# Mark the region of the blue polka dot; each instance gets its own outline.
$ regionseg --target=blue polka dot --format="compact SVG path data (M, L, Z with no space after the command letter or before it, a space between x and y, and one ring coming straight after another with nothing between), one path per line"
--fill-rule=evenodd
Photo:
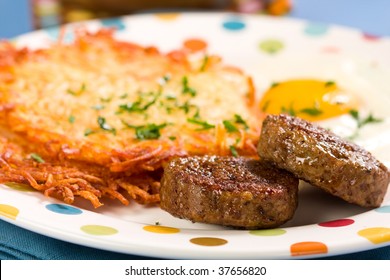
M113 27L117 30L124 30L126 27L122 20L118 18L109 18L107 19L103 19L101 20L101 24L106 27Z
M48 204L46 207L47 209L51 211L59 214L72 215L77 215L82 214L82 210L79 209L68 205L62 204Z
M227 19L224 23L223 21L223 27L228 30L233 31L238 31L243 29L247 26L246 25L241 19L237 18L233 18L228 20Z
M390 213L390 205L388 206L383 206L374 210L377 212L382 213Z
M318 23L308 23L305 28L304 30L305 34L312 36L320 36L326 34L329 28L329 26L324 24Z
M53 27L45 29L45 30L51 39L58 40L60 35L60 32L61 28L59 27ZM71 30L66 29L65 32L63 39L63 42L66 43L72 43L74 40L75 39L74 32L69 31Z

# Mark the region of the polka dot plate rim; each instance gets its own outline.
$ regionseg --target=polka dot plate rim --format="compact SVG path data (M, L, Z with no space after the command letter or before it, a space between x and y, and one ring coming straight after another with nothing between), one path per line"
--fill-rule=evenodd
M75 205L67 205L57 200L45 197L40 193L14 185L0 185L0 218L16 225L41 234L76 244L117 252L161 258L265 259L312 258L356 252L390 245L390 198L388 193L380 209L363 209L332 197L306 184L301 184L300 203L293 220L277 229L253 231L230 229L213 225L196 224L175 218L156 207L147 209L134 203L127 207L107 201L103 208L95 210L85 203L77 201ZM390 89L381 83L389 72L385 65L390 65L390 39L368 35L354 29L286 18L275 18L264 16L250 16L227 13L184 13L180 14L148 14L122 17L103 21L95 20L81 23L91 30L109 26L117 28L116 36L122 40L129 40L145 45L155 45L165 52L183 46L201 51L205 48L211 53L221 55L226 63L238 66L252 76L259 91L275 80L307 75L327 79L332 76L332 70L343 78L354 81L350 71L360 79L364 73L365 81L375 83L376 90L384 91L390 98ZM389 121L378 127L364 131L359 143L367 147L388 166L390 162L390 144L383 143L373 149L369 141L379 133L384 142L390 138L388 134L379 132L389 130ZM58 36L58 27L20 36L13 41L20 46L43 47ZM388 119L389 113L377 102L372 101L372 106ZM72 41L72 35L70 31L64 35L66 40ZM325 71L316 70L319 63ZM154 36L144 36L149 33Z

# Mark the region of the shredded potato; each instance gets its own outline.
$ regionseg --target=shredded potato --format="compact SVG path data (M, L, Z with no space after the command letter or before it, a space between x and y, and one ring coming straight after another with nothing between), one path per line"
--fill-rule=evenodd
M167 54L162 54L154 47L142 47L133 43L119 41L114 38L112 30L103 29L95 33L77 29L75 43L67 44L57 42L47 48L37 50L19 49L6 42L0 43L0 136L0 182L17 182L26 183L48 196L53 196L71 204L76 196L89 200L96 207L102 206L101 197L114 198L126 205L132 200L147 204L159 202L159 182L162 172L163 164L173 157L204 154L237 155L256 157L255 149L260 127L260 120L255 106L253 85L250 78L235 68L223 65L219 57L207 55L207 63L202 64L203 58L194 59L183 50L175 50ZM39 155L39 159L30 156Z

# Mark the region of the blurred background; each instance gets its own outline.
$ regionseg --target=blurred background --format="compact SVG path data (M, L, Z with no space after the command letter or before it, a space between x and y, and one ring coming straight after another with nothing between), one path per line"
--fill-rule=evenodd
M103 18L114 17L136 13L174 11L227 11L251 13L285 14L291 9L291 0L0 0L0 37L10 37L36 29L44 28L66 23L98 18Z
M390 0L258 0L0 0L0 38L8 38L37 29L44 28L66 23L91 19L113 17L135 13L174 11L226 11L256 14L269 14L273 16L287 16L328 23L340 24L358 28L367 33L378 35L390 35Z

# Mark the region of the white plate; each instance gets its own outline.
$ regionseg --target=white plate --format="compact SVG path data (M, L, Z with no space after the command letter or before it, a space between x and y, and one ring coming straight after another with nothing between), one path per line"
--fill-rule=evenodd
M388 194L381 208L370 210L346 203L308 185L301 186L299 206L293 220L278 229L252 231L231 229L210 225L196 224L174 218L156 207L147 208L134 204L126 207L108 202L102 209L94 210L82 201L72 207L46 197L35 191L0 185L0 218L22 227L55 238L82 245L124 253L165 258L216 258L220 259L277 258L309 258L335 255L382 247L390 244L390 199ZM119 28L116 34L119 39L133 41L143 45L154 45L165 51L180 48L185 40L197 39L207 42L207 52L221 55L226 63L238 66L253 76L259 94L273 82L291 78L310 77L336 81L356 92L365 102L367 108L385 121L363 129L357 142L364 146L388 166L390 162L390 116L389 107L390 88L389 84L390 70L385 68L390 64L390 40L386 38L373 38L356 30L282 18L272 18L261 16L242 16L230 14L195 14L141 15L102 21L91 21L84 24L93 30L103 26L115 26ZM54 29L36 32L19 37L15 41L19 46L42 47L58 35L58 29ZM336 130L343 130L342 121L337 120L329 123ZM70 31L65 38L72 41Z

